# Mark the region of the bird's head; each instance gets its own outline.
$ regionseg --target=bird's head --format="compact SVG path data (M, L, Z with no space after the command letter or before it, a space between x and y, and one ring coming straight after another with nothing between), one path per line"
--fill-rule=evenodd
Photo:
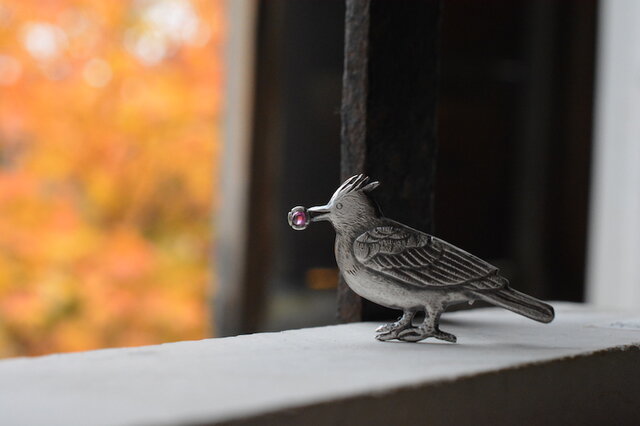
M293 229L300 230L305 229L310 222L330 221L337 230L344 229L357 224L365 219L378 217L380 213L378 207L368 195L369 192L379 186L379 182L370 180L367 176L360 174L347 179L335 192L327 204L323 206L318 206L307 209L301 206L296 207L289 212L288 219L290 225Z

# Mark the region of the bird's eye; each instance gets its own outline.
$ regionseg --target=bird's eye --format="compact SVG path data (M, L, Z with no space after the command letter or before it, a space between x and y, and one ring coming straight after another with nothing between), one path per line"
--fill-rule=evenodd
M338 210L342 209L343 205L342 207L342 203L338 203L337 202L336 207Z

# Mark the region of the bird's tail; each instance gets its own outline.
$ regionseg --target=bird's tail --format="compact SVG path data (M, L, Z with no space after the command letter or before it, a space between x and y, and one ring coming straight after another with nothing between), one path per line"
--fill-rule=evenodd
M548 323L552 321L555 315L553 307L533 297L510 288L506 287L496 292L479 294L481 299L495 305L509 310L539 322Z

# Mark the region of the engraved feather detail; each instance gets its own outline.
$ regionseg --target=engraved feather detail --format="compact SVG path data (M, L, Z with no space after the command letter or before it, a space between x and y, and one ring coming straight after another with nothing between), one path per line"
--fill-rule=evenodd
M391 226L381 226L373 229L362 234L356 239L354 244L356 256L358 260L364 263L380 253L387 254L399 254L409 248L421 247L429 243L429 236L423 234L411 233L402 230Z
M505 286L508 282L505 278L498 276L498 268L446 242L400 224L386 226L379 226L365 232L355 239L353 246L355 258L364 266L410 285L421 287L441 287L460 286L472 291L495 290Z

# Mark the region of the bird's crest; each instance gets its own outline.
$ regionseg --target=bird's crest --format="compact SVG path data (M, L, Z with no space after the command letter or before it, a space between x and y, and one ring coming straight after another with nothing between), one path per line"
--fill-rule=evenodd
M375 181L370 181L369 177L363 174L359 174L351 177L344 182L335 192L333 198L337 198L338 197L354 191L361 190L365 192L369 192L373 190L379 186L381 182Z

